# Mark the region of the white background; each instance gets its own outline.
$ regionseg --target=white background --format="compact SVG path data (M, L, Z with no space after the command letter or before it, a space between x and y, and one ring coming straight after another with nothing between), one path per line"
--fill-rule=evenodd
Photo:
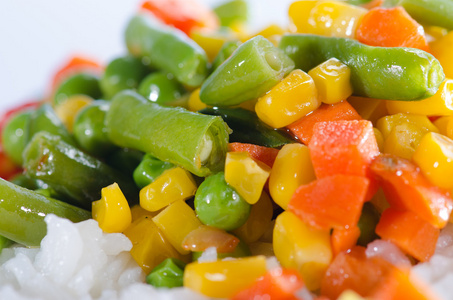
M72 55L79 54L95 59L104 64L113 58L124 54L126 50L123 42L123 31L128 20L134 13L143 0L80 0L73 1L65 0L0 0L0 113L4 110L25 101L41 97L45 92L49 84L49 80L56 69ZM249 0L251 27L257 30L272 22L283 25L287 25L287 10L291 0ZM225 0L200 0L211 7Z

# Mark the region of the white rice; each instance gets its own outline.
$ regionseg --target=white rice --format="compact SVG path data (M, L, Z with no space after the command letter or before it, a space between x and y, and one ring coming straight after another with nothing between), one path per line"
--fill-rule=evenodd
M144 282L145 274L132 258L129 252L132 246L128 238L121 234L104 234L95 220L89 220L75 224L54 215L48 215L45 219L48 231L39 248L31 249L17 246L3 250L0 256L0 299L17 300L87 300L98 299L102 300L131 299L137 300L144 299L208 299L203 296L184 288L164 289L156 289Z
M39 248L26 248L18 246L4 249L0 256L0 299L17 300L88 300L97 299L101 300L158 299L168 300L173 299L201 300L210 299L185 288L157 289L145 283L145 274L132 258L129 252L132 246L128 238L121 234L104 234L95 220L89 220L75 224L53 215L48 215L45 219L48 231ZM453 299L451 285L453 281L453 224L449 224L442 231L437 244L436 253L429 262L417 265L413 269L413 274L430 286L441 299ZM217 255L215 248L209 248L202 254L201 259L205 261L212 261ZM313 299L313 294L304 289L298 292L298 297L302 299ZM274 258L267 261L268 270L278 266L278 261Z

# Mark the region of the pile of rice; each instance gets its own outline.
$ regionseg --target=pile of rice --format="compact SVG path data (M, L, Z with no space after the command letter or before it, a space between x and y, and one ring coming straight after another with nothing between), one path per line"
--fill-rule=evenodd
M156 289L145 283L145 275L139 266L134 261L129 252L132 246L128 238L121 234L104 234L95 220L89 220L75 224L65 219L60 218L54 215L48 215L45 219L48 231L39 248L26 248L18 246L4 249L0 256L0 299L17 300L88 300L95 299L108 300L175 299L209 299L186 288L162 289ZM428 263L420 264L413 268L414 275L421 279L430 286L441 299L453 299L450 287L453 281L453 224L449 224L442 231L437 244L436 253ZM297 295L302 299L311 299L312 295L305 288ZM203 255L201 259L208 261L217 253L208 250ZM268 259L268 268L277 262Z

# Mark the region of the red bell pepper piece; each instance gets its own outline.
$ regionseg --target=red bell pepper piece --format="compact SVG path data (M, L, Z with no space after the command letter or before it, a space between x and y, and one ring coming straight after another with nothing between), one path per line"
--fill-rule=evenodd
M368 190L369 180L365 177L339 174L316 180L308 184L300 186L293 195L288 205L288 209L295 214L305 222L316 228L325 229L335 228L342 229L351 227L356 225L360 217L363 205Z
M402 211L392 208L387 208L382 214L379 222L376 227L375 231L382 239L391 241L406 253L421 261L427 261L434 253L437 240L439 236L440 230L410 211Z
M371 170L379 179L387 200L391 207L401 210L408 210L413 212L437 228L441 228L445 226L453 209L453 203L449 191L444 190L432 184L422 173L419 167L410 161L406 159L390 154L383 154L374 160L371 166Z
M294 300L299 299L293 294L305 286L301 277L297 271L283 268L276 268L268 271L264 276L257 279L251 287L241 291L232 298L232 300L246 300L263 299Z
M361 120L362 118L350 104L346 101L342 101L334 104L323 104L318 108L308 115L303 117L297 121L287 126L287 127L300 141L306 145L308 145L312 137L313 133L313 128L316 123L324 121L351 120Z
M164 23L179 29L189 35L194 28L205 28L214 30L219 27L219 20L213 11L196 0L169 0L165 1L157 0L149 0L144 2L140 7L144 10L150 12Z
M275 160L279 151L278 149L262 146L252 144L242 143L234 142L236 143L229 143L228 148L230 152L248 152L252 158L256 160L264 163L270 167L272 167Z

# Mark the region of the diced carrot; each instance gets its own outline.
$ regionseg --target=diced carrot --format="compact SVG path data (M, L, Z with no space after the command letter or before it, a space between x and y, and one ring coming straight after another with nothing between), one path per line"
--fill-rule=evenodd
M332 262L326 272L321 285L321 295L327 296L331 299L337 299L342 292L349 289L354 291L365 298L374 287L378 286L385 276L395 268L391 263L379 257L375 257L367 258L364 247L356 246L349 251L339 253Z
M229 253L234 251L239 242L239 239L231 234L228 233L221 229L205 225L203 225L192 231L186 236L182 242L182 247L183 249L195 252L198 251L203 251L210 247L215 247L218 253Z
M319 122L315 124L312 138L308 146L314 169L317 178L321 178L337 174L342 174L364 176L370 180L369 191L366 197L367 200L371 199L377 190L378 185L376 180L370 171L370 165L374 158L379 155L378 145L374 133L372 123L366 120L351 120L344 121Z
M438 298L429 289L428 287L418 280L414 279L414 276L409 276L409 274L398 269L399 268L394 268L374 290L370 297L373 300L432 300Z
M272 167L275 160L279 151L278 149L267 147L252 144L242 143L234 142L236 143L229 143L228 147L230 152L248 152L252 158L262 162L271 167Z
M357 225L359 219L368 189L369 181L366 177L338 174L331 176L322 178L305 185L300 186L293 195L288 205L288 210L292 212L308 224L319 229L326 229L335 228L342 229Z
M407 13L403 7L398 6L391 8L374 8L364 15L357 29L356 34L357 39L362 43L373 46L390 47L404 47L417 48L425 51L429 51L429 47L424 32L423 27L419 24Z
M404 251L420 261L427 261L434 253L436 244L440 231L440 230L410 211L403 211L392 208L388 208L382 213L381 218L376 228L376 233L383 239L391 241L398 246Z
M341 252L346 251L350 249L357 244L357 242L360 236L360 230L358 226L350 226L352 227L341 229L336 228L332 230L331 238L331 242L333 255L335 256Z
M101 65L97 62L91 59L86 58L81 56L74 56L56 72L52 80L51 85L51 90L54 90L63 80L69 76L82 71L87 70L91 72L100 73L103 69Z
M164 23L179 29L189 35L192 30L196 28L217 29L219 26L219 21L214 12L207 7L203 5L198 1L194 0L169 0L165 1L159 0L149 0L144 2L140 7L144 10L150 12Z
M381 182L382 188L391 207L401 210L408 210L413 212L437 228L441 228L445 226L453 209L453 203L449 191L444 190L434 185L426 179L419 168L415 164L408 160L391 154L383 154L375 159L371 165L371 170L378 178Z
M246 289L239 292L239 293L232 297L232 300L243 300L266 299L293 300L299 299L293 294L298 290L304 287L304 282L297 271L283 268L276 268L268 271L264 276L257 279L253 285Z
M356 111L347 101L343 101L333 104L323 104L318 108L311 113L286 127L303 143L307 145L310 141L313 134L313 129L314 125L318 122L325 121L348 120L359 120L363 118L359 115Z

